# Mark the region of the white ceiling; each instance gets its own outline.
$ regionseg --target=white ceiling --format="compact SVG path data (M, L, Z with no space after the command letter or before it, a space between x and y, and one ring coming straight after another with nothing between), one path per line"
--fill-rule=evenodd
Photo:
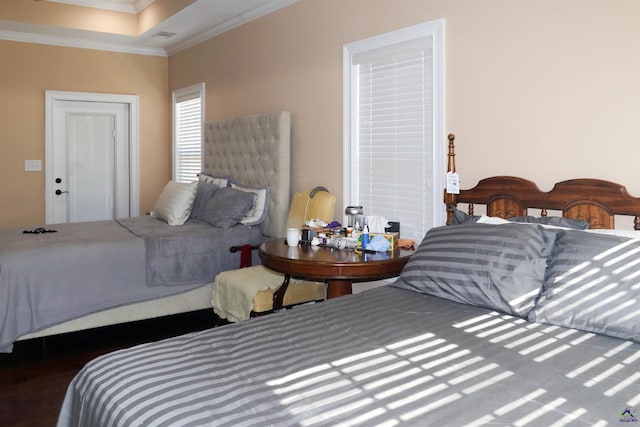
M138 36L128 36L34 24L16 21L0 20L0 39L86 48L150 55L169 55L194 45L214 36L291 4L299 0L196 0L195 2L148 31ZM150 4L153 0L48 0L64 3L135 13ZM163 33L176 33L171 38L158 37Z

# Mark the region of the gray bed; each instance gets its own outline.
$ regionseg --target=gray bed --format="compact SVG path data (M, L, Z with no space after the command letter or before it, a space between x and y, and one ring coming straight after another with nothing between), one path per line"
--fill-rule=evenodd
M172 226L151 216L100 222L50 225L57 233L25 234L16 228L0 232L0 351L11 351L12 343L16 340L201 309L211 307L211 283L218 272L239 267L239 255L228 252L230 246L246 243L259 243L265 239L283 236L290 195L290 113L276 112L205 123L204 166L203 171L209 175L229 177L235 183L270 189L268 214L259 226L236 225L228 229L215 227L202 221L190 220L184 225Z
M130 348L99 357L87 364L69 384L57 426L166 426L443 426L562 426L567 425L600 426L637 422L640 399L640 237L637 231L583 230L613 224L614 214L630 210L640 228L640 199L630 197L623 187L597 179L560 182L551 193L542 193L527 180L499 177L454 197L448 196L450 212L462 223L430 229L396 282L383 287L251 320ZM484 199L489 211L509 220L456 213L456 202L474 203ZM545 205L555 207L561 196L565 199L564 218L528 216L527 207Z
M535 323L486 309L387 286L361 293L253 320L124 350L95 359L82 370L68 388L58 426L290 426L385 425L450 426L477 425L539 426L566 425L619 425L624 410L640 405L640 344L558 326Z

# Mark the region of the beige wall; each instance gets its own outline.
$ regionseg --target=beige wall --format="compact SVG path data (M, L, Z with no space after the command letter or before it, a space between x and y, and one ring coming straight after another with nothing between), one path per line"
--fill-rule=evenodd
M640 2L636 0L305 0L207 41L195 47L166 58L0 41L0 201L0 227L37 224L44 221L44 173L24 172L24 159L44 159L44 90L138 94L140 98L141 213L150 209L170 174L170 91L202 81L207 82L207 120L281 109L292 112L294 130L293 163L293 191L324 184L338 195L337 213L342 211L342 48L345 43L437 18L446 18L446 101L447 131L458 135L458 166L465 188L487 175L515 174L537 181L543 190L560 180L577 177L595 177L624 183L632 194L640 197Z
M171 164L170 111L168 84L168 60L164 57L144 56L4 41L0 41L0 201L0 227L25 226L43 223L45 218L44 193L45 184L44 172L24 172L24 159L44 159L45 153L44 135L45 104L45 90L130 94L140 96L140 211L145 212L151 209L158 195L170 177Z
M463 187L471 187L482 177L500 174L519 175L536 181L543 190L560 180L579 177L593 177L624 183L632 194L640 197L640 0L304 0L170 57L170 90L203 81L207 84L207 120L280 109L292 111L294 134L293 159L293 191L323 183L338 195L337 213L342 207L342 48L345 43L438 18L446 19L446 130L457 134L457 159Z
M142 10L138 15L138 32L141 34L152 29L157 25L169 18L195 1L196 0L155 0Z

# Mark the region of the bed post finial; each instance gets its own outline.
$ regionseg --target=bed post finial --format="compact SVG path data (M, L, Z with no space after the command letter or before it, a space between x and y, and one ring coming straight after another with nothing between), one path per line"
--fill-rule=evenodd
M455 158L455 135L451 133L451 134L448 135L449 144L448 142L448 163L447 172L452 172L456 171Z
M455 157L455 135L452 133L448 135L448 153L447 172L456 172ZM453 211L456 204L455 195L448 193L445 188L444 201L446 205L447 217L446 223L447 225L451 224L452 219L453 215Z

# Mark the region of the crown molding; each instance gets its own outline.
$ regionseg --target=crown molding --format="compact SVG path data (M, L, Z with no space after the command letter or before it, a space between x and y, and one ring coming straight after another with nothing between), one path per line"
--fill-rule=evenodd
M5 40L57 46L98 50L132 54L155 56L167 56L165 49L159 48L143 47L130 44L126 44L103 42L70 37L46 35L0 30L0 40Z
M126 2L125 1L107 0L47 0L51 2L62 3L71 5L95 8L127 13L136 14L145 8L155 0L134 0Z

